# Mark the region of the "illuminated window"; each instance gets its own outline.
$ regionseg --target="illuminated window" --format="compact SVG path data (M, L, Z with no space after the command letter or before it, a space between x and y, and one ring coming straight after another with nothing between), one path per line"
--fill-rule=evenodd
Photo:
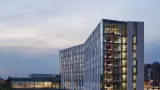
M135 90L136 86L136 83L133 83L133 87Z
M135 60L136 56L136 52L133 52L133 57Z
M124 74L128 73L127 72L126 68L122 68L122 73Z
M122 83L122 90L127 90L127 84L126 83Z
M118 31L116 30L114 30L114 34L118 34Z
M107 74L111 74L112 72L112 70L109 71L105 70L104 73Z
M122 66L127 66L127 64L126 60L122 60Z
M136 66L136 60L133 60L133 66Z
M122 45L122 51L126 51L127 50L126 45Z
M126 75L122 75L122 81L125 82L126 82Z
M109 28L105 28L105 34L109 33L110 32Z
M136 36L133 36L133 44L136 44L137 43Z
M107 71L105 69L104 73L107 74Z
M136 45L133 45L133 51L136 51Z
M52 86L52 82L44 82L44 87L47 88L51 88Z
M106 90L107 86L106 84L104 88L105 88Z
M53 83L53 88L57 87L55 86L57 85Z
M56 89L59 89L59 83L56 83Z
M127 43L127 38L122 37L124 38L122 38L122 43L125 44Z
M134 66L133 70L133 74L136 74L136 68Z
M136 75L133 75L133 80L135 83L136 79Z
M126 59L126 53L124 51L122 54L122 58L125 59Z

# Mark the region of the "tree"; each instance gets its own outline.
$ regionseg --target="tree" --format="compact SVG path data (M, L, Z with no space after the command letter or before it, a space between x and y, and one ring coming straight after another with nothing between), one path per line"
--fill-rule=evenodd
M6 83L2 84L0 84L0 90L12 90L10 85Z

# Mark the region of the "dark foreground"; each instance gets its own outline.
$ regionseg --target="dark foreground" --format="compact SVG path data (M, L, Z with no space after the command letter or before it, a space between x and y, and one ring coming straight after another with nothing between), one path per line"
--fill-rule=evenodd
M32 88L26 89L22 88L24 89L18 88L19 89L15 88L17 89L11 89L14 90L65 90L63 89L59 89L47 88L38 88L34 89L36 88L30 89Z

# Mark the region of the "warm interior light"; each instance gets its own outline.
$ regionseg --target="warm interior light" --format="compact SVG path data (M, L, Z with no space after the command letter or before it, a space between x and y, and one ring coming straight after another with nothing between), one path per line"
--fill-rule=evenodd
M123 37L122 39L122 43L125 43L123 44L127 43L127 39Z
M133 52L133 58L136 58L136 52Z
M133 71L134 75L136 72L136 68L134 66Z
M136 66L136 60L133 60L133 65Z
M136 45L133 45L133 51L136 51Z
M122 68L123 75L124 74L126 73L126 68Z
M133 39L133 43L136 44L136 37L134 35Z
M126 75L122 75L122 80L125 81L126 81Z
M127 65L126 60L122 60L122 66L126 66Z
M124 51L122 54L122 58L125 59L126 57L126 53Z
M133 75L133 80L136 81L136 75Z
M122 45L122 51L126 51L127 47L126 49L126 45Z

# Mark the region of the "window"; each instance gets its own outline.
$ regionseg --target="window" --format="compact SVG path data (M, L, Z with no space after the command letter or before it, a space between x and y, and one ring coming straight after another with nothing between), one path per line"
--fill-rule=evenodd
M133 75L133 82L136 82L136 75Z
M136 45L133 45L133 51L136 51Z
M133 74L136 74L137 70L136 72L136 67L134 67L133 70Z
M137 59L133 60L133 66L136 66L137 60L135 60Z
M127 90L127 83L122 83L122 90Z
M137 40L136 36L133 36L133 44L137 44Z
M123 37L122 39L122 43L125 44L127 43L127 38Z
M136 52L133 52L133 57L135 60L136 56Z
M127 49L126 45L122 45L122 51L126 51Z
M124 51L122 54L122 58L125 59L127 58L126 54L127 55Z
M126 82L126 75L122 75L122 81L125 82Z
M127 61L126 60L122 60L122 66L125 66L123 67L127 66Z
M126 24L123 24L122 27L122 35L126 36L127 34Z
M136 36L137 34L137 23L135 21L133 29L133 35Z
M122 72L123 74L127 74L127 69L126 68L122 68Z

